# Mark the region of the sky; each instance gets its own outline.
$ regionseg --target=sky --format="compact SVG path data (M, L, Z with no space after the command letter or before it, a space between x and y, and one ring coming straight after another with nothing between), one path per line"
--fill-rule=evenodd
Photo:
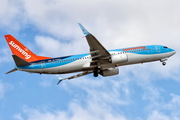
M0 0L0 120L93 120L180 120L180 113L180 54L180 0L117 0L85 0L77 0L73 1L69 0ZM119 75L108 77L101 76L94 78L92 74L68 81L64 81L57 86L58 79L53 75L46 75L32 74L19 71L9 74L4 74L8 71L14 68L15 64L11 56L11 54L3 35L11 34L35 53L43 56L54 57L85 53L89 53L89 47L83 34L77 23L80 23L102 43L106 49L114 49L134 46L147 45L165 45L176 50L176 54L168 59L166 66L162 66L160 61L155 62L125 66L119 67L120 73ZM64 74L63 77L68 77L77 73L71 74Z

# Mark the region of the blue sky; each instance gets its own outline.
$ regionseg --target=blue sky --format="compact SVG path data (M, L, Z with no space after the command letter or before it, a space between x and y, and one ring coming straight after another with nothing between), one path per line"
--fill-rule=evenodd
M167 0L149 0L145 1L139 0L130 0L126 1L120 0L100 0L96 1L88 0L84 1L80 0L73 1L67 0L18 0L14 1L10 0L0 0L0 92L0 120L93 120L169 120L180 120L180 87L180 56L179 52L180 38L180 0L175 0L171 1ZM95 35L98 40L108 49L114 49L142 45L165 45L176 50L176 54L168 60L166 66L162 66L160 62L157 62L119 67L121 74L110 77L101 77L95 78L90 75L69 81L63 81L58 87L56 84L58 80L54 75L47 75L31 74L19 71L6 75L5 73L14 67L14 63L10 51L4 38L4 34L11 34L34 52L39 55L54 57L66 55L85 53L89 53L89 48L85 38L83 38L83 34L78 25L78 22L82 23L88 31ZM64 77L72 75L72 74L61 75Z

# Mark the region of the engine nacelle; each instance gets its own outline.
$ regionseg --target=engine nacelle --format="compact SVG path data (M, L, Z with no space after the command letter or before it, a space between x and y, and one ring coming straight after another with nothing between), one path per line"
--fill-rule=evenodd
M101 71L101 73L100 73L103 77L116 75L119 74L119 69L117 68L109 68L109 69Z
M115 63L121 63L129 61L128 60L128 58L126 54L119 54L115 55L112 55L111 57L111 61L110 59L111 63L117 64Z

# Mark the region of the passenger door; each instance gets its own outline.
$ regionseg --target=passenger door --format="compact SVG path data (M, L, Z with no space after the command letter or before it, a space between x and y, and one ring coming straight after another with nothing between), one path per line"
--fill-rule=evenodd
M155 48L158 53L160 52L160 49L157 45Z

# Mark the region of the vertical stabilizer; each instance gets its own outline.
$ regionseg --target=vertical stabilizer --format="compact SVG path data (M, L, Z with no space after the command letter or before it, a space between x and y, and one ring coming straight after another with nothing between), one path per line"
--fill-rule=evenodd
M49 59L50 57L37 56L36 54L35 54L25 46L16 39L11 35L5 35L6 40L11 50L12 54L17 56L26 61L29 62L37 61L38 60Z

